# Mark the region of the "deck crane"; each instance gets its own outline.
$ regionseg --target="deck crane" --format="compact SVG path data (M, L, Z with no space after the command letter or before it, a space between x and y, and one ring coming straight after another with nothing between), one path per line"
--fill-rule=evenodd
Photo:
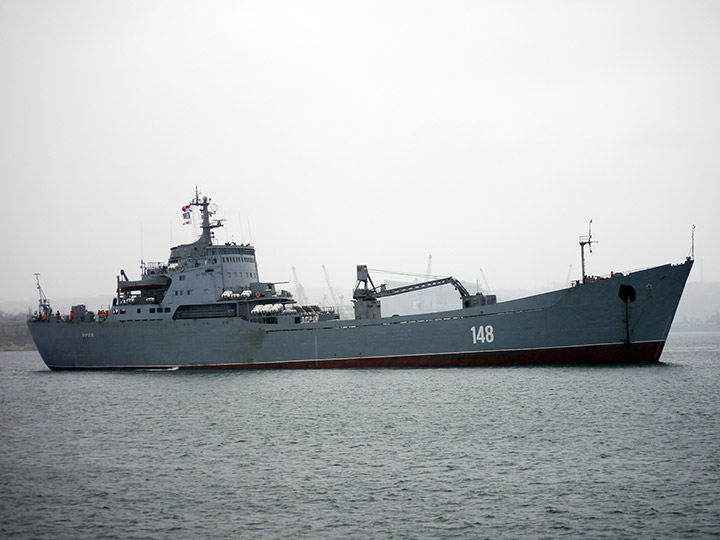
M40 273L35 273L36 282L39 295L39 306L38 315L41 319L46 320L50 318L52 311L49 301L46 296L40 284Z
M389 289L383 283L378 287L373 283L366 265L357 265L357 282L353 294L353 300L355 304L355 319L381 318L381 309L380 298L390 296L407 293L447 284L452 284L460 294L463 308L486 305L496 303L496 296L479 293L471 295L459 280L451 276Z

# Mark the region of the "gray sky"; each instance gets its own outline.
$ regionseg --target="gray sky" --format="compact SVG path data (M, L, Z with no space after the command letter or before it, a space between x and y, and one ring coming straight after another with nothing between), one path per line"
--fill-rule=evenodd
M580 275L578 238L593 218L594 247L588 270L596 275L683 260L690 252L691 225L696 224L696 266L690 280L720 281L720 150L720 3L714 1L532 2L393 1L367 2L8 1L0 0L0 176L3 197L0 302L35 298L33 272L39 272L49 297L113 294L119 268L137 278L140 260L166 261L171 245L193 240L191 227L182 227L180 207L189 201L196 185L217 204L228 226L217 234L219 240L249 241L249 224L263 280L292 280L292 265L306 287L323 286L323 263L337 288L349 289L355 284L355 265L423 273L431 253L434 273L482 283L481 268L494 288L548 288L564 284L571 263L573 279Z

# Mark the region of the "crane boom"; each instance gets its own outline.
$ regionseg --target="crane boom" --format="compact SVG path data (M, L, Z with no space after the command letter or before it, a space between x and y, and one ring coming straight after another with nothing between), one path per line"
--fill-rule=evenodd
M452 284L458 291L462 298L469 297L469 293L459 280L451 276L447 277L389 289L383 284L378 287L373 287L372 289L364 288L356 288L353 296L355 299L364 298L379 298L412 292L428 288L435 287L447 284Z
M377 318L381 317L380 298L411 292L447 284L452 284L460 294L463 309L497 302L494 295L486 296L480 293L472 296L458 279L451 277L446 277L399 287L387 289L385 284L376 287L371 279L366 265L357 265L357 282L353 294L353 299L355 303L355 313L356 319Z

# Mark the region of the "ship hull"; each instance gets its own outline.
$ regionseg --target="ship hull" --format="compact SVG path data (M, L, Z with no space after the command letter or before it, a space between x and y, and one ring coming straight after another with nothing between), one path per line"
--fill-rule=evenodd
M207 319L82 322L30 322L29 327L43 360L52 369L221 369L435 367L509 365L602 364L655 362L659 359L692 264L688 261L679 265L665 265L603 280L593 280L571 288L506 302L438 313L375 319L330 321L289 325L258 324L236 317Z
M372 368L409 368L495 366L548 365L559 364L587 365L602 364L629 364L653 362L659 360L665 342L650 342L639 344L633 344L632 351L623 345L617 344L515 351L496 351L477 353L462 353L392 356L385 357L301 360L246 363L195 364L135 366L90 365L86 366L52 366L53 370L103 370L152 369L156 370L169 369L221 369L225 370L290 369Z

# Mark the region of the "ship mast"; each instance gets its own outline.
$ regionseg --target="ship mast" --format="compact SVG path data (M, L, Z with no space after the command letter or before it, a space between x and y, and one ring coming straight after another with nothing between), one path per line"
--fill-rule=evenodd
M694 255L695 239L694 232L695 234L695 226L693 223L692 227L691 238L691 250L690 259L693 260L695 259Z
M210 216L214 214L215 212L216 205L213 205L212 211L209 207L211 199L207 197L203 196L201 201L197 186L196 189L195 199L189 204L200 207L202 216L202 225L201 223L202 232L201 237L195 242L207 245L212 245L212 229L222 227L224 219L217 219L212 223L210 223Z
M579 244L581 248L581 259L582 277L582 281L584 284L586 280L585 263L585 253L584 249L587 244L589 247L589 253L592 253L591 243L597 243L597 241L592 241L592 236L591 232L592 220L590 220L589 225L589 229L587 237L584 235L579 237Z

